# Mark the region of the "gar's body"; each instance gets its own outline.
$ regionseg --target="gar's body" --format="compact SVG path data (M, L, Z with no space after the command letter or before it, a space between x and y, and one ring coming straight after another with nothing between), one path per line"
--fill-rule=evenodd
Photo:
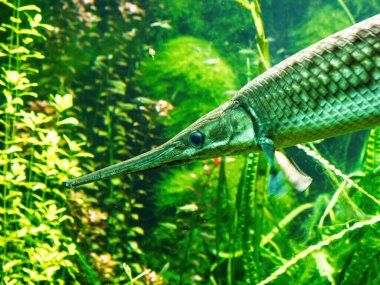
M285 60L252 81L244 87L234 99L239 101L256 119L262 126L265 136L270 136L278 147L284 147L374 127L380 123L380 15L376 16L333 35L313 45Z
M370 128L380 125L380 14L379 14L331 36L288 58L256 78L242 88L234 98L201 118L166 143L151 151L131 159L66 182L67 187L79 185L119 175L172 164L176 164L194 160L261 150L272 158L275 149L326 138Z

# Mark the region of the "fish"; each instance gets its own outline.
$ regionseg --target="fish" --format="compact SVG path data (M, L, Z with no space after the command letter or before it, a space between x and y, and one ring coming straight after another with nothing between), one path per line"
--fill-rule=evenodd
M155 49L149 48L148 52L149 54L152 58L154 60L156 53L156 51L154 50Z
M192 161L259 151L264 152L270 164L274 165L275 150L362 130L374 128L380 124L380 13L370 18L332 35L318 42L277 64L248 83L231 99L202 117L168 141L154 149L125 161L64 182L65 187L73 187L117 176L165 166L187 163Z
M169 23L169 21L158 21L153 23L149 26L154 27L158 27L169 30L170 29L172 29L172 27Z
M204 63L207 65L216 65L220 63L220 59L218 58L212 58L204 60Z
M185 213L192 212L198 211L198 206L196 204L192 203L193 204L188 204L177 208L177 214L183 212L187 212Z
M271 170L269 178L268 189L268 194L272 194L277 196L281 196L293 189L299 192L303 192L310 186L312 182L312 178L304 173L293 163L289 160L285 154L279 151L275 151L274 155L279 169Z

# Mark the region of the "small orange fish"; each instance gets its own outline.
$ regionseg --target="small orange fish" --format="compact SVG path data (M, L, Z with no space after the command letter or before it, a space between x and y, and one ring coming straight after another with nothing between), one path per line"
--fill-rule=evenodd
M154 49L150 48L149 47L148 53L149 51L149 55L152 57L153 61L156 54L156 51Z

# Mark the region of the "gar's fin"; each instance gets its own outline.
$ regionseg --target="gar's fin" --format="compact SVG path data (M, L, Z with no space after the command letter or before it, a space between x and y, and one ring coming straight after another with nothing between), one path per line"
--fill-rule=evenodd
M312 178L301 171L298 167L293 161L293 163L287 158L285 154L279 151L275 151L275 158L277 163L280 167L289 183L291 184L294 189L300 192L304 191L309 187L312 182Z
M277 195L281 196L288 192L289 190L294 189L298 191L305 191L310 185L312 181L311 177L310 177L303 173L294 165L290 161L284 154L279 151L275 151L275 145L272 139L264 137L258 140L258 141L261 148L265 154L269 162L270 166L270 172L268 188L268 194L273 195Z
M275 150L275 146L273 140L269 139L271 138L263 137L258 140L258 142L261 148L265 154L270 164L271 170L271 171L275 169L275 156L274 158Z
M309 187L312 182L312 178L305 174L294 164L280 151L276 151L274 156L276 162L275 167L271 168L270 177L269 175L268 193L274 195L281 196L285 194L291 190L295 190L299 192L303 192Z

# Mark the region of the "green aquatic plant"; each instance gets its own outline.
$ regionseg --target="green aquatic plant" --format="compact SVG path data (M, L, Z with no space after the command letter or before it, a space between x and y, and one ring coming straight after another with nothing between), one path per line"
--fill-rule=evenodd
M80 123L79 130L74 137L85 142L86 149L95 155L94 159L83 158L78 161L88 172L123 160L145 150L157 140L156 133L158 113L155 108L157 102L143 97L146 95L136 88L135 66L139 63L145 39L143 20L147 12L138 4L133 4L128 1L57 1L46 3L44 10L50 15L51 22L58 27L50 36L43 47L46 52L46 59L39 80L45 89L53 89L73 94L75 116ZM98 282L120 284L129 280L121 264L128 264L136 275L144 271L143 265L139 263L140 257L143 253L138 242L144 234L140 213L145 210L141 200L146 199L145 187L152 178L142 175L114 179L95 185L90 185L84 189L71 189L67 201L74 223L67 228L74 236L81 255L78 261L82 280L86 280L87 276L93 276Z
M174 135L173 131L183 129L189 124L197 119L200 114L205 114L213 108L228 100L231 95L227 95L229 91L235 90L236 86L236 79L235 75L223 58L212 46L212 44L207 41L188 36L183 36L171 40L157 49L157 53L154 59L148 58L142 63L141 74L141 83L147 96L158 100L162 99L170 102L176 108L169 113L172 118L170 129L168 136ZM194 102L200 102L195 105Z
M374 11L378 10L380 7L376 1L366 0L354 0L348 1L339 0L326 3L323 1L314 1L310 3L302 20L297 23L293 23L294 27L290 32L291 41L289 47L290 55L326 37L331 34L351 25L358 21L374 15Z
M245 59L239 52L242 48L241 42L244 42L252 38L252 31L249 27L251 19L246 17L241 16L240 7L232 1L224 1L221 6L221 2L213 2L192 0L184 1L161 0L162 8L158 11L158 17L162 19L166 19L166 22L170 24L170 29L165 29L165 33L153 30L151 34L156 36L156 40L151 43L155 49L159 46L164 46L167 41L175 37L181 37L187 35L195 38L202 39L212 44L213 49L216 49L223 58L231 67L234 71L239 70L241 66L245 63ZM245 82L244 74L234 73L240 84ZM157 55L161 54L157 48Z
M161 103L146 97L146 92L136 86L139 79L136 69L145 49L146 34L148 30L157 28L149 27L148 22L157 22L150 13L156 9L154 5L134 4L127 1L56 1L46 6L44 10L49 13L52 23L58 26L44 46L47 57L39 80L43 87L72 93L74 98L76 116L80 122L80 130L75 137L86 141L86 148L97 155L95 160L84 158L80 160L81 165L89 171L123 160L149 148L160 138L159 126L166 111ZM91 185L84 191L72 189L68 201L70 213L76 221L68 229L76 234L76 241L81 253L78 264L84 276L96 274L100 282L124 282L126 278L121 264L126 263L136 272L143 272L143 266L138 262L143 253L138 243L144 234L143 227L150 223L149 219L141 220L140 215L151 215L149 206L146 210L140 200L147 200L145 190L155 177L139 175L105 181L97 185Z
M350 19L346 16L346 12L342 9L337 9L336 7L337 3L328 4L321 6L318 2L313 4L308 8L307 15L304 20L299 23L299 28L295 28L291 33L291 37L294 39L290 48L290 53L292 54L336 32L351 25Z
M364 182L366 186L370 188L372 193L376 193L376 189L380 189L380 179L379 175L380 169L380 128L376 128L370 131L365 150L363 161L364 166L363 167L363 171L365 175L370 179Z
M226 253L231 252L233 237L236 232L232 226L237 226L232 214L235 207L236 192L238 181L230 181L227 187L226 180L230 177L239 177L242 159L238 158L233 159L229 158L224 162L220 159L205 161L200 165L173 170L163 175L163 178L156 187L157 214L160 218L159 224L155 229L152 236L147 240L150 249L146 251L146 257L153 261L153 268L159 268L163 259L170 264L170 268L163 275L168 282L177 282L182 279L182 284L187 284L194 278L205 281L212 277L219 282L227 277L219 272L227 265ZM195 263L202 265L190 270L186 268L193 268ZM236 242L235 248L240 249L240 243Z
M66 193L62 192L60 185L70 174L79 175L83 172L78 165L77 157L91 156L81 149L84 144L70 138L79 121L71 115L72 94L43 96L38 93L38 83L30 79L39 74L38 67L44 55L34 47L46 39L47 31L52 31L53 27L44 23L40 8L35 5L20 5L20 1L0 0L2 11L11 14L8 21L2 19L0 30L2 37L7 39L0 44L0 59L1 63L0 80L0 146L0 184L1 188L0 203L1 224L0 229L0 240L1 280L7 284L25 283L30 284L59 282L57 283L75 282L78 270L74 262L78 253L75 244L70 236L65 233L65 226L74 220L68 213L66 205Z

